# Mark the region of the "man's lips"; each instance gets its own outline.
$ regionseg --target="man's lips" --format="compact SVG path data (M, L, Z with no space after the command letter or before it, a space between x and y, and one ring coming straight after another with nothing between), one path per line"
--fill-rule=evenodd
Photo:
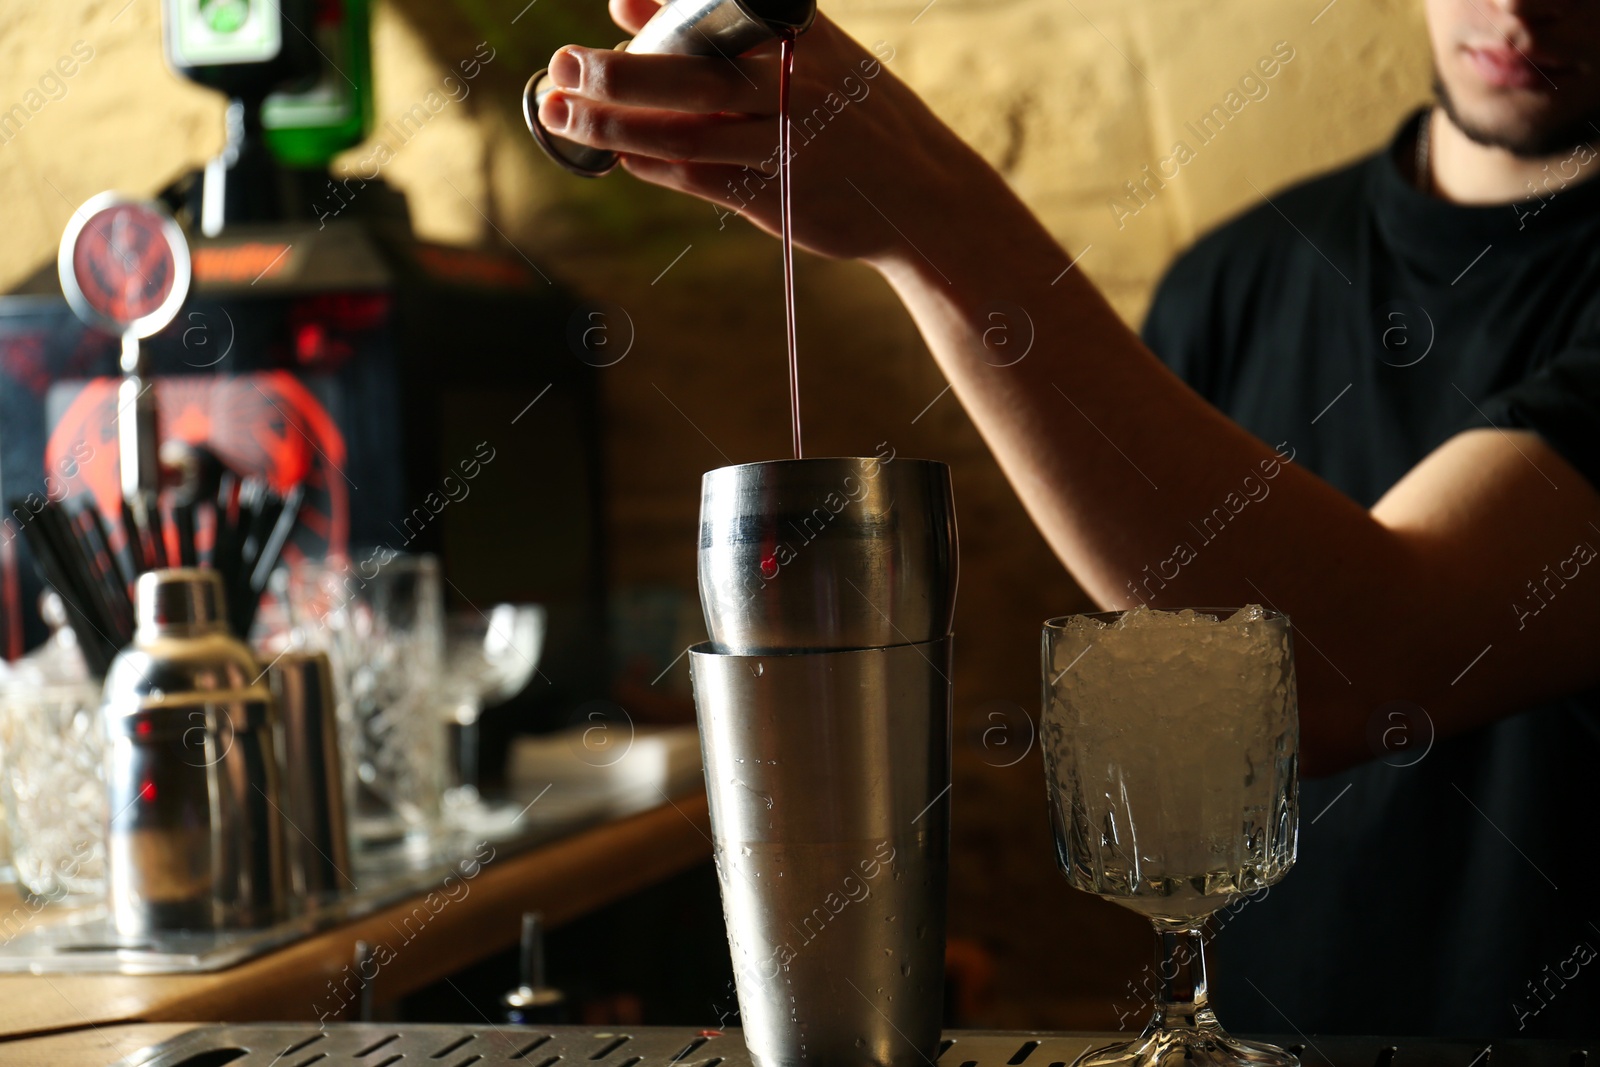
M1489 87L1501 89L1525 89L1544 90L1553 89L1552 82L1573 68L1537 54L1527 54L1511 47L1497 44L1477 47L1467 46L1464 50L1468 62Z

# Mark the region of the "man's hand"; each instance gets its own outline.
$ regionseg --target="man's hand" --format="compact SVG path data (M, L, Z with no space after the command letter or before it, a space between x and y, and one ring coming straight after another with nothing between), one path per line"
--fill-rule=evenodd
M821 14L797 44L791 93L791 151L797 244L821 255L878 261L906 250L910 220L936 218L951 224L963 199L1005 189L1001 178L951 131L883 63L894 52L888 44L869 51ZM778 234L778 46L776 42L741 58L636 55L568 45L553 56L549 71L559 90L548 95L538 117L551 132L584 144L620 152L623 166L642 179L706 199L731 216L741 214L769 233ZM656 0L611 0L613 19L634 34L657 9Z

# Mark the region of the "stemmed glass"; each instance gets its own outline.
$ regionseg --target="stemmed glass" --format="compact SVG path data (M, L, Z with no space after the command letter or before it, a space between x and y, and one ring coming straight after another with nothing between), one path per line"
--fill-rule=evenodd
M1043 635L1044 709L1041 735L1059 867L1072 885L1146 915L1156 928L1159 993L1152 1019L1138 1039L1087 1052L1074 1067L1169 1067L1200 1064L1295 1067L1299 1060L1284 1049L1231 1037L1220 1026L1208 1000L1203 949L1207 917L1238 898L1279 882L1296 858L1298 726L1295 677L1289 619L1253 605L1242 609L1135 610L1060 617L1046 622Z
M479 821L490 813L478 791L479 724L483 710L514 698L530 682L540 658L546 626L546 610L536 605L502 603L492 606L486 613L473 609L452 612L447 620L444 682L446 715L455 739L453 783L445 795L446 811L457 824Z

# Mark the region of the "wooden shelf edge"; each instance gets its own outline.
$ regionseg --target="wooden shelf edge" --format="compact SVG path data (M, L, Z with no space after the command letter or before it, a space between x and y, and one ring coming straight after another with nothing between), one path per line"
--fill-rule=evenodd
M349 1019L356 1009L361 977L371 979L375 1002L384 1003L433 983L518 941L522 913L538 909L553 927L627 896L708 859L712 851L707 799L700 791L514 855L483 854L437 892L417 896L224 971L184 975L0 975L0 1001L10 1005L0 1038L137 1023ZM352 963L356 941L365 940L374 951L368 975L358 975Z

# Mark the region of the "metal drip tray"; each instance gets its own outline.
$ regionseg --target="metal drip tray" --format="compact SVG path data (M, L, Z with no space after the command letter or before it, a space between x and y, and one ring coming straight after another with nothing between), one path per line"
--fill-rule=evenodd
M426 1024L333 1024L320 1027L307 1023L208 1026L193 1030L117 1062L116 1067L381 1067L420 1062L450 1067L752 1067L738 1030L719 1031L672 1027L639 1027L607 1032L575 1027L472 1027ZM1495 1067L1600 1067L1582 1044L1558 1041L1470 1041L1267 1035L1269 1039L1297 1053L1306 1067L1488 1067L1491 1059ZM950 1031L941 1043L937 1067L1069 1067L1083 1052L1133 1035L973 1031Z

